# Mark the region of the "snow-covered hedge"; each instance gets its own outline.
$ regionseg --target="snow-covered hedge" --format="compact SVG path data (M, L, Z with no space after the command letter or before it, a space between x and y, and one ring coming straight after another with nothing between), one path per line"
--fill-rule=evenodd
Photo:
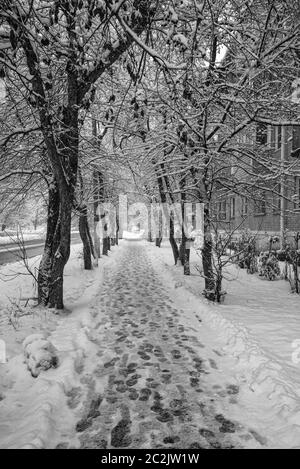
M25 339L23 343L23 347L25 359L27 366L33 377L37 377L41 371L45 371L51 368L56 368L58 365L58 359L57 352L53 345L41 334L34 334L29 336Z

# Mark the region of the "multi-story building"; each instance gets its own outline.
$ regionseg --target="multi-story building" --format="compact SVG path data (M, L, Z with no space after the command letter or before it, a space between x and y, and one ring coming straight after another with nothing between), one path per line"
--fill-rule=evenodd
M237 166L235 162L228 169L231 179L237 182L232 184L233 190L224 191L216 203L217 220L230 230L238 229L237 231L248 229L257 235L258 243L261 247L267 244L270 235L278 235L283 243L285 238L291 238L295 232L300 232L300 126L287 126L283 125L271 126L258 125L253 133L256 137L252 141L246 136L240 137L244 140L243 144L252 148L257 157L252 158L247 156L242 165L241 161ZM261 155L265 156L261 164Z

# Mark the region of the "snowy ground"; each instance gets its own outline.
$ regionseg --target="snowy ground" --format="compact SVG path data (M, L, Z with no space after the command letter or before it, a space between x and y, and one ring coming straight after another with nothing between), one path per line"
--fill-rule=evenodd
M88 310L88 304L92 299L98 286L95 282L96 274L98 281L105 266L105 259L99 271L87 272L82 276L81 246L73 246L71 257L66 269L65 282L66 296L65 301L66 311L62 314L57 315L50 310L36 308L32 302L24 309L24 302L19 299L35 296L34 283L21 262L0 267L0 340L5 340L7 363L0 366L0 448L21 447L29 443L37 447L43 447L46 441L50 442L55 430L56 422L53 426L52 418L57 422L61 422L60 411L65 403L65 392L69 375L82 351L76 344L77 338L80 334L81 324ZM41 332L49 336L59 350L61 365L57 370L53 370L54 376L49 372L37 379L32 378L28 372L24 363L22 349L22 341L29 335ZM30 267L33 271L38 266L39 257L30 260Z
M181 268L172 265L172 253L166 242L161 249L142 241L122 241L120 247L115 247L109 258L101 259L99 269L83 274L77 246L73 251L66 273L66 313L54 315L52 311L33 309L30 315L15 319L15 329L9 322L10 299L31 294L32 283L30 277L18 277L11 282L0 283L0 339L6 337L8 363L0 365L0 448L110 447L157 448L241 447L254 448L300 446L299 397L299 365L292 363L293 341L300 338L300 328L297 320L300 298L289 294L287 285L283 282L270 283L234 270L229 273L236 281L228 281L226 288L229 292L224 305L211 305L200 296L204 285L195 268L191 277L183 277ZM21 352L21 343L26 336L40 330L44 331L58 351L61 366L43 373L36 380L27 372ZM18 271L15 265L1 268L0 274L7 276L9 270ZM198 262L193 252L192 263Z
M209 303L202 298L202 310L209 325L213 327L226 344L223 350L235 358L235 365L237 380L245 382L247 387L257 394L269 400L271 419L273 414L274 421L270 420L268 433L275 446L300 446L300 296L291 293L289 283L283 280L272 282L262 279L256 275L248 275L245 271L234 266L227 266L225 274L224 288L227 292L224 304L218 305ZM167 276L182 290L191 291L194 299L200 298L204 287L204 280L200 275L196 267L202 266L195 250L191 250L191 277L182 277L182 267L173 265L172 251L166 241L160 250L150 247L151 252L157 262L162 262L162 267Z

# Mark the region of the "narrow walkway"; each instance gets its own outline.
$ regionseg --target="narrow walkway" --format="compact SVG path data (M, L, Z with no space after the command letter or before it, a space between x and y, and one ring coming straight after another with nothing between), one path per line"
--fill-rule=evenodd
M97 329L93 335L98 350L93 370L89 375L82 373L81 383L89 389L85 402L85 409L75 428L82 448L195 448L229 448L242 446L240 435L244 435L244 440L253 438L242 426L232 422L216 411L212 390L207 388L208 384L207 376L216 366L214 360L204 360L199 353L205 347L200 343L201 327L199 327L199 337L192 335L190 329L182 321L182 310L178 310L172 299L172 291L167 291L147 255L142 243L129 242L127 249L122 250L117 265L107 272L98 303L92 309ZM239 391L237 386L228 386L223 399L235 398ZM75 408L79 398L75 391L69 397L69 405Z

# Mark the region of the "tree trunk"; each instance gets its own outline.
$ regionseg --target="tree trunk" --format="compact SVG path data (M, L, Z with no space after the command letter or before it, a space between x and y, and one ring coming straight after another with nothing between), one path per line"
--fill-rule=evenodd
M108 254L108 243L107 228L107 224L104 225L103 234L103 247L102 254L107 256ZM105 217L105 215L102 215L101 218Z
M162 212L165 202L166 202L164 193L163 188L162 188L160 200L161 204L159 208L158 221L159 229L158 236L156 239L156 246L160 248L163 238L163 216Z
M174 214L173 210L170 213L169 240L172 249L174 260L176 266L179 258L179 251L177 243L175 239L174 215ZM168 176L164 174L163 179L170 198L172 204L174 204L174 198L171 189L171 185ZM165 173L165 168L163 163L162 162L161 167L162 171ZM165 193L164 195L165 196L165 200L167 203L167 198Z
M85 206L80 209L79 222L79 231L80 235L83 245L84 269L87 270L92 270L93 267L92 262L93 249L91 245L91 236L89 235L88 214L87 207Z
M38 277L38 303L46 306L49 301L49 285L54 253L59 245L60 233L60 227L59 212L60 200L58 188L56 183L53 179L49 187L48 207L47 228L44 250L39 268Z
M184 253L184 275L190 276L190 249L185 248Z
M215 291L216 289L215 298L218 303L222 302L221 301L222 294L221 296L222 290L222 282L223 278L222 276L222 272L220 271L217 276L216 280L216 284Z
M76 71L72 71L68 70L68 105L64 107L64 112L60 132L60 138L58 143L52 142L45 130L44 134L48 152L59 193L59 222L57 228L59 225L59 243L52 252L53 260L49 282L49 297L48 304L50 308L64 309L63 296L63 279L64 269L70 255L72 210L74 205L74 195L77 182L79 149L79 136L78 117L77 94L78 90L76 78Z
M158 219L158 232L155 241L156 247L161 247L162 239L162 217L161 206L159 206Z
M182 266L184 266L185 256L185 245L186 239L182 229L182 234L180 246L179 251L179 258Z
M73 205L74 191L69 189L70 190L63 190L60 195L60 233L59 244L53 253L53 260L49 285L49 302L48 304L50 308L62 309L64 308L63 297L63 275L65 266L68 261L70 255L71 233L71 218Z
M204 240L202 252L203 271L205 278L205 289L204 294L206 298L212 301L215 301L215 288L216 288L214 276L213 265L213 248L212 241L211 228L209 208L208 204L205 204L204 211Z
M83 177L82 176L81 170L79 167L78 173L80 189L80 193L81 205L76 207L79 212L79 231L80 235L83 245L84 269L87 270L92 270L93 266L92 261L92 255L96 260L96 256L92 239L90 232L89 226L88 215L88 209L85 203L85 198Z
M119 216L117 211L116 222L116 234L115 243L117 247L119 244Z
M170 224L169 239L173 254L175 264L176 266L179 258L179 252L177 244L175 239L174 224L174 214L172 211L170 214Z
M94 205L93 203L94 211L94 240L95 256L97 264L98 264L98 260L100 257L100 240L98 232L98 224L100 220L99 213L99 195L98 176L97 171L93 171L93 191Z
M185 216L185 204L186 200L185 187L185 181L184 178L181 182L180 186L181 190L181 200L182 222L182 237L180 249L180 259L182 264L184 268L184 275L190 275L190 251L187 247L187 242L188 240L186 235Z
M152 204L150 201L148 208L148 239L147 237L148 242L153 242L152 235L152 226L151 222L152 218L152 211L151 213L152 208Z
M298 295L300 291L299 286L300 288L299 281L299 253L298 255L299 249L298 251L299 246L300 234L299 231L295 236L295 255L293 261L293 267L295 283L295 291Z
M99 172L95 169L93 172L93 189L94 211L94 241L95 257L97 267L98 265L98 260L101 256L100 247L100 238L98 232L98 224L100 220L99 213L100 189L100 181ZM93 117L92 124L92 131L94 140L95 147L97 144L97 122ZM101 138L103 139L104 134Z
M159 247L160 249L162 241L162 237L160 236L156 238L156 247Z

